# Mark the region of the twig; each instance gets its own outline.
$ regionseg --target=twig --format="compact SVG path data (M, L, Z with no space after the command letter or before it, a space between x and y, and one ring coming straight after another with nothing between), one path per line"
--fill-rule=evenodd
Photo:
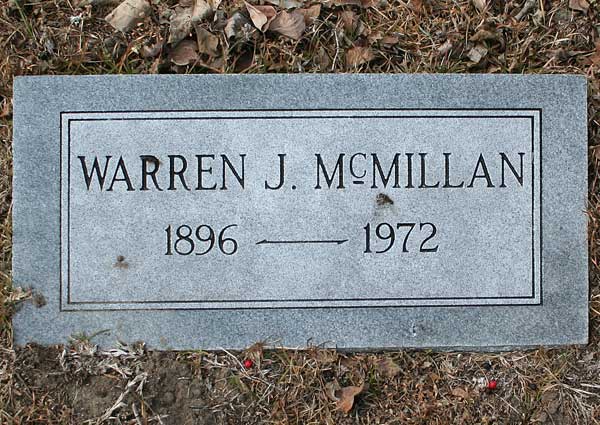
M535 8L537 4L537 0L526 0L525 4L521 10L515 17L516 20L521 20L524 16Z

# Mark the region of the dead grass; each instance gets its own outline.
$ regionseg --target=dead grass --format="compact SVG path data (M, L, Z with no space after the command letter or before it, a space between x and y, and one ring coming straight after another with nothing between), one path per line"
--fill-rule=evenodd
M362 8L359 0L339 0L322 4L319 15L308 25L299 41L256 30L250 25L238 30L235 38L227 39L223 33L229 17L245 9L241 1L223 1L214 20L200 25L218 38L218 55L199 54L185 67L172 63L176 47L166 44L169 32L168 15L174 11L175 1L154 1L152 15L127 35L116 33L102 18L114 7L109 0L96 0L83 7L74 0L0 0L0 300L0 424L163 423L384 424L513 423L579 424L600 423L600 1L591 0L586 14L568 7L586 4L584 0L545 1L421 0L378 2L362 1ZM346 354L314 347L305 351L265 350L259 344L242 353L148 353L139 345L98 353L88 341L78 341L68 348L30 346L13 350L10 320L16 301L28 295L11 286L11 167L12 79L14 75L132 73L187 73L344 72L406 72L569 73L587 75L589 83L589 154L590 344L584 347L493 354L412 352ZM340 400L341 388L365 386L354 400ZM342 411L343 401L355 401L348 414ZM486 388L491 379L497 381L496 390ZM252 358L253 365L246 369L241 362ZM480 12L474 5L488 4Z

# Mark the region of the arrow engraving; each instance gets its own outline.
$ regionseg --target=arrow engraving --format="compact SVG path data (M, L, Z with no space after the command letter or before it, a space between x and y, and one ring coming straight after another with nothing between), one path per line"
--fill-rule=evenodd
M257 245L270 244L335 244L340 245L348 241L348 239L338 240L270 240L264 239L256 243Z

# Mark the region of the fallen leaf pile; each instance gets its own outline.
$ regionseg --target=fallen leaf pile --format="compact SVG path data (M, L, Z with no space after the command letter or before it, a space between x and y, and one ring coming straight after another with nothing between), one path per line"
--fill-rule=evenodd
M273 6L265 5L254 5L244 2L252 22L257 29L262 32L270 31L290 38L296 40L301 38L306 27L305 20L305 13L314 13L314 7L312 10L304 9L299 9L289 12L285 10L277 11ZM288 8L295 7L288 3L283 3ZM295 1L293 5L298 4Z
M335 52L325 52L321 46L314 49L311 60L322 71L332 70L341 65L347 71L355 72L381 66L393 60L404 59L403 68L423 55L425 45L401 29L421 32L421 24L428 25L431 16L438 12L436 2L424 0L407 0L397 7L410 19L407 23L390 30L390 26L374 26L364 19L363 11L370 10L392 20L395 14L390 0L236 0L230 3L219 0L182 0L172 5L146 0L123 0L105 19L115 29L123 33L143 33L144 29L158 21L160 28L146 44L135 48L143 58L155 58L151 72L167 71L186 72L187 67L200 67L213 72L252 72L263 67L272 71L296 69L303 70L303 62L292 64L276 57L263 57L263 63L257 63L255 46L261 43L288 43L290 53L324 42L318 38L327 28L334 37L327 40L328 44L337 46ZM548 24L548 15L537 0L525 0L509 14L505 12L502 18L483 18L492 14L498 16L502 5L488 0L465 0L463 8L478 17L470 27L472 34L455 31L452 26L428 36L433 58L440 63L464 59L469 71L518 72L523 55L509 57L505 52L512 38L530 24L540 28ZM567 64L584 51L566 49L558 41L552 43L554 55L544 66ZM586 17L594 14L595 3L588 0L564 0L564 8L573 16ZM595 66L598 60L595 55L590 55L587 61ZM563 14L558 19L566 20L570 17ZM80 0L94 4L99 0Z
M321 4L308 5L298 0L266 0L269 4L263 5L244 2L243 8L233 12L228 19L219 9L222 0L181 0L177 5L160 13L159 20L168 24L168 37L166 41L160 40L152 45L146 45L140 50L144 58L154 58L166 51L171 63L178 66L199 65L221 72L223 65L224 48L237 39L249 39L254 31L286 37L296 41L302 38L308 25L313 24L321 12ZM126 33L143 24L144 20L152 14L152 7L147 0L126 0L121 3L106 17L106 21L116 30ZM253 59L242 56L238 62L238 72L252 65Z
M370 8L388 4L386 0L329 0L318 2L294 0L252 0L229 4L224 8L220 0L181 0L173 6L167 6L161 3L150 3L146 0L124 0L106 17L106 21L117 31L128 33L137 29L142 30L150 17L157 17L161 25L167 26L168 34L164 39L154 40L138 49L143 58L156 58L155 72L162 63L159 58L167 58L170 63L176 66L200 66L216 72L223 72L230 50L236 49L235 71L242 72L254 65L254 53L247 50L240 51L244 43L264 37L281 37L296 43L306 37L310 27L317 24L323 8L331 8L343 25L344 32L353 40L346 44L342 57L348 70L357 69L379 57L370 46L375 42L390 47L400 42L398 36L378 31L369 31L354 11L345 7ZM410 0L406 7L418 15L424 11L423 0ZM331 63L331 58L320 52L316 58L326 69Z

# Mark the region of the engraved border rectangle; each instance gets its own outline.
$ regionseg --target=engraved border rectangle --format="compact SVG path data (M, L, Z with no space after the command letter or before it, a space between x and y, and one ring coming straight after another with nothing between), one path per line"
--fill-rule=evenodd
M329 108L315 109L218 109L196 110L139 110L117 111L60 111L60 278L59 311L164 310L226 310L273 309L354 308L403 308L426 307L485 307L496 306L543 305L542 254L542 108L537 108ZM126 114L195 113L242 112L247 113L276 112L346 112L412 112L419 111L450 112L518 112L519 115L401 115L334 115L329 118L351 119L386 118L396 119L401 118L527 118L531 121L532 184L532 273L531 296L475 297L387 297L383 298L303 299L219 300L101 301L71 301L70 272L70 141L70 123L76 121L178 120L195 119L298 119L328 118L324 116L263 116L221 117L217 116L205 117L170 117L66 118L67 134L67 168L66 255L66 271L63 266L63 194L63 135L64 115L87 114ZM539 273L539 299L536 300L536 282L535 197L536 193L535 180L535 148L536 118L538 131L539 147L538 157L539 161ZM283 306L182 307L148 307L154 304L160 305L173 304L193 304L195 303L215 304L284 303L327 303L336 305L301 306L297 305ZM401 301L453 301L493 301L484 303L448 304L370 305L344 305L339 303ZM523 300L523 303L513 302L500 303L495 300ZM531 115L524 114L531 111Z

